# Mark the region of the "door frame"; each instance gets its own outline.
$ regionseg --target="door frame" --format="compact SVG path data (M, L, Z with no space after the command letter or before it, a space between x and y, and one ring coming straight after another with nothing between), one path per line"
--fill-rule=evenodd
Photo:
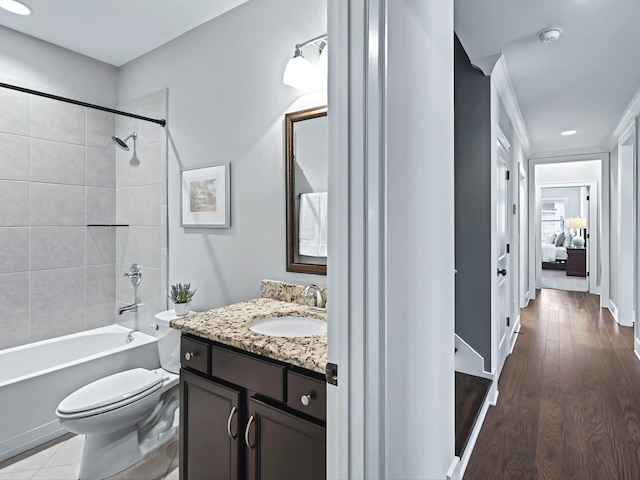
M600 306L609 308L609 265L610 245L609 241L610 221L610 156L609 152L578 153L574 154L567 152L567 153L548 156L542 155L529 157L529 202L530 210L537 208L536 201L536 166L545 164L568 163L599 160L601 162L600 187L598 191L598 200L597 215L599 222L598 232L592 232L599 236L600 244L600 250L599 273L599 282L596 276L596 283L599 287L600 301ZM537 215L529 215L529 243L533 242L534 248L529 248L529 285L536 286L537 261L541 256L539 242L536 241ZM530 290L530 299L536 299L536 288Z

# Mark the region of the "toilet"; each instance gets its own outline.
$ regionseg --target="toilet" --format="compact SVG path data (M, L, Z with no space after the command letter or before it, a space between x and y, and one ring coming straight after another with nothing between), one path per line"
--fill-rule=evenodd
M155 315L155 327L161 368L151 370L136 368L111 375L91 383L75 391L61 401L55 412L62 426L74 433L86 435L79 476L80 480L102 479L125 469L172 440L177 429L176 412L179 405L180 331L170 328L169 321L178 318L172 309Z

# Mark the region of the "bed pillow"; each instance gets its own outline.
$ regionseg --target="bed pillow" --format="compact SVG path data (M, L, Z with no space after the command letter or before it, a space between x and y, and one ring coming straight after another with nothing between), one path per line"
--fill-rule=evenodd
M554 234L549 234L545 239L544 243L549 244L555 244L555 242L557 234L553 233Z
M566 233L568 234L565 234L565 238L563 242L562 246L566 248L572 246L572 240L574 236L574 235L570 233Z
M555 245L558 247L563 245L565 234L564 232L560 232L557 236L555 241Z

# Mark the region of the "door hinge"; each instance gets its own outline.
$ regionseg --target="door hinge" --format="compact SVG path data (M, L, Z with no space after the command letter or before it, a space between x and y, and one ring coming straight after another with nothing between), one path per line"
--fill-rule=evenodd
M516 215L517 213L517 206L518 205L514 204L513 203L512 208L513 215Z
M338 368L337 364L331 363L327 363L325 373L326 382L332 385L338 386Z
M506 173L506 180L510 180L510 171L507 170L505 173Z
M506 324L508 328L510 325L510 317L506 317Z
M587 272L586 276L587 275L588 278L590 276L590 272Z
M510 252L510 244L506 244L506 253L509 254Z
M590 234L587 233L586 236L587 240L588 239L590 238Z
M589 201L590 201L590 197L591 196L587 195L586 200Z

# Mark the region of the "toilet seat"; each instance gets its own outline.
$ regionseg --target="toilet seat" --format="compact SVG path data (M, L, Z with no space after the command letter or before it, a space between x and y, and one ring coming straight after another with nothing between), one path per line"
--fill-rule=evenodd
M60 417L71 418L86 417L123 407L149 395L158 390L162 387L163 377L155 372L140 368L136 368L105 377L89 384L79 389L60 402L56 412Z

